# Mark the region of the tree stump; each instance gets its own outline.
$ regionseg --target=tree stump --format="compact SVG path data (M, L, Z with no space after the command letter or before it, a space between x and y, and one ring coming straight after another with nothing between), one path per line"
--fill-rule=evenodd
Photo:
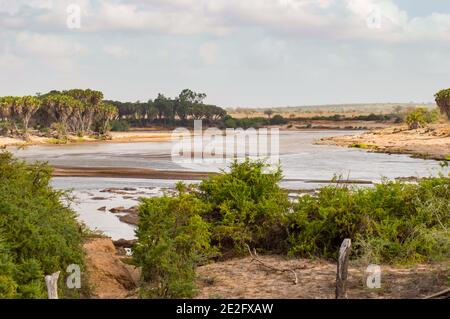
M48 295L48 299L58 299L58 289L57 285L60 272L59 271L51 275L45 276L45 280L47 287Z
M347 282L348 268L349 258L351 247L351 239L345 239L342 243L339 251L339 255L337 265L336 285L336 289L335 293L336 295L336 299L347 299Z

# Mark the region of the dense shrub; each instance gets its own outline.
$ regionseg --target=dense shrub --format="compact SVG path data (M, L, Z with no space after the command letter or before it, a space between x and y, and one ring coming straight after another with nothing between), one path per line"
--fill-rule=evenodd
M195 267L213 253L210 244L210 232L209 225L200 216L205 213L207 209L206 205L192 195L180 190L180 194L173 198L168 197L144 199L140 207L140 219L139 226L136 232L138 243L134 249L134 258L138 265L142 266L142 278L145 284L141 290L143 296L153 298L159 297L168 298L189 298L195 294L196 288L194 283L195 275Z
M288 119L287 119L282 116L278 114L274 116L270 119L270 124L273 125L283 125L288 123Z
M28 165L21 161L14 159L11 153L0 153L0 298L46 298L46 291L43 276L59 271L65 272L67 265L76 264L83 266L82 235L76 220L74 212L61 203L64 194L54 190L49 186L51 171L47 165L42 164ZM60 295L65 296L63 280L61 277Z
M289 216L290 224L290 253L306 256L314 256L334 258L343 239L350 238L355 242L354 257L365 257L374 262L417 262L444 257L450 257L450 238L448 232L450 221L450 178L440 177L421 181L417 185L400 182L384 182L372 188L355 189L347 186L331 186L323 188L317 196L307 195L300 197L294 208L294 213Z
M261 161L252 162L248 159L241 163L236 162L232 163L230 172L206 179L200 184L197 196L204 202L211 206L205 217L213 226L213 240L224 249L232 248L241 251L247 244L269 250L279 250L285 248L286 231L284 221L285 217L290 205L286 192L281 189L278 184L282 178L281 168L277 168L274 172L268 172L269 167Z
M140 205L140 220L137 231L138 243L135 248L134 257L138 265L142 266L143 297L190 298L195 294L195 267L218 253L221 259L246 253L246 245L268 252L334 259L344 238L351 238L353 242L352 258L364 259L368 262L404 263L429 261L450 257L450 237L448 231L450 224L450 178L443 176L421 180L416 184L397 181L385 181L371 188L359 188L337 184L323 188L316 194L299 196L296 202L289 201L287 193L278 186L283 176L280 168L272 170L261 161L246 160L232 163L229 171L203 180L200 185L189 187L178 184L178 196L146 199Z
M410 129L415 129L423 127L427 124L436 123L440 118L439 110L438 109L434 109L430 111L427 110L423 108L418 108L413 111L407 114L405 121L408 125Z
M127 121L119 120L115 120L111 122L111 131L129 131L130 127L129 123Z

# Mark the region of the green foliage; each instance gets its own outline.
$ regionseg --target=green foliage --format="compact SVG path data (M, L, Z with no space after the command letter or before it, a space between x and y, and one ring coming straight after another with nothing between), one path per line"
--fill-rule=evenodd
M287 193L278 186L283 176L280 168L272 170L262 161L246 160L242 162L233 161L229 171L204 179L199 186L177 184L178 196L144 199L140 207L140 220L137 231L138 243L135 248L134 258L136 263L142 267L142 297L182 298L191 297L195 295L195 267L205 262L213 256L228 258L245 252L246 245L271 253L288 253L305 257L336 258L339 247L345 238L352 238L353 244L352 258L361 258L371 262L403 263L436 260L450 257L450 238L448 231L450 224L450 178L443 176L421 180L416 184L397 181L385 181L371 188L357 188L338 184L322 188L317 194L300 196L296 202L289 201Z
M288 123L288 119L286 119L282 116L278 114L274 116L270 119L270 124L273 125L283 125Z
M44 276L59 271L64 271L69 264L83 265L82 235L76 220L74 212L61 203L65 195L52 189L49 185L51 170L47 165L41 164L29 165L14 159L11 153L0 153L0 298L45 298ZM64 296L65 292L61 290L60 294Z
M407 114L405 121L408 125L410 129L415 129L423 127L427 124L435 123L439 121L440 117L439 111L438 109L434 109L430 111L424 108L416 108L415 110Z
M128 122L121 120L113 120L111 123L111 131L115 131L122 132L129 131L130 127L130 126L128 123Z
M435 94L435 99L438 106L442 114L445 114L450 121L450 89L444 89Z
M224 249L235 248L239 253L244 249L246 244L269 250L279 250L285 248L284 238L286 233L284 225L284 217L290 205L287 195L278 185L282 178L281 168L277 168L274 172L268 172L269 167L261 161L252 162L248 159L241 163L235 162L231 164L230 172L206 179L200 185L197 195L203 202L208 203L211 207L205 217L213 226L213 239Z
M450 178L440 177L420 181L417 185L400 182L384 182L372 188L354 189L343 185L324 187L317 196L306 195L300 197L289 217L290 232L289 237L291 254L334 258L343 239L350 238L355 242L354 256L369 258L371 262L418 262L450 256L450 238L448 234L448 228L450 224Z
M426 110L423 108L417 108L417 109L409 113L406 118L405 121L409 128L410 129L417 129L425 126L427 122L426 121Z
M166 298L189 298L195 296L196 288L194 283L195 275L195 267L206 260L214 252L210 245L210 227L201 217L207 210L206 205L192 195L181 192L176 198L167 197L144 199L139 209L140 215L139 227L136 232L138 243L134 249L134 258L137 264L142 266L142 279L146 283L141 290L142 296L153 298L161 297Z
M436 123L438 122L440 118L440 114L439 109L436 108L430 111L426 112L425 117L426 122L431 124L432 123Z
M8 136L12 130L13 128L13 126L11 122L7 121L2 121L4 122L0 122L0 135L4 136Z

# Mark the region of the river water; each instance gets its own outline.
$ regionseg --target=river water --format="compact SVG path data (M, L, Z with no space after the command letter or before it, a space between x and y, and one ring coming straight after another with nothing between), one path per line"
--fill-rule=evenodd
M416 176L421 177L435 175L443 170L436 161L411 158L407 155L393 155L378 153L370 153L363 150L324 145L313 145L314 140L326 137L341 135L359 134L362 132L348 131L328 131L318 131L280 132L280 162L285 178L280 186L291 189L313 189L325 185L324 181L331 180L336 174L348 179L375 182L380 181L383 177L390 178ZM109 213L109 209L119 206L130 207L138 204L138 197L160 196L166 189L172 188L177 181L121 178L65 177L53 178L52 184L56 189L71 189L78 200L72 207L78 212L80 220L93 230L99 230L115 239L123 238L129 239L134 237L134 228L119 221L116 215ZM24 149L9 149L17 156L32 162L37 160L46 161L53 165L76 167L111 167L144 168L163 170L217 171L226 166L219 164L210 165L200 164L179 165L171 160L171 151L173 144L169 142L141 142L139 143L118 143L47 146L31 146ZM101 192L107 188L128 188L132 191L124 191L120 194Z

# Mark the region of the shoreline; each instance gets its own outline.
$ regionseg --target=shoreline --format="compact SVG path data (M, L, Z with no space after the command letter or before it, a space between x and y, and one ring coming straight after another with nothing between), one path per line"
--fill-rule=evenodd
M180 134L174 135L173 130L169 129L134 128L130 131L110 132L111 139L97 139L89 136L85 136L81 138L77 136L68 136L68 142L62 142L54 138L44 137L31 134L29 142L17 137L8 137L0 136L0 148L15 147L22 147L40 145L50 146L94 144L121 143L156 142L170 142L175 137L183 136ZM360 132L380 126L368 121L367 126L362 126L361 122L355 122L352 126L348 126L347 122L342 123L338 122L336 123L324 121L317 121L312 127L308 127L288 125L280 125L269 126L266 128L278 128L280 132L307 131L351 131ZM194 128L186 128L191 132Z
M441 161L450 161L450 124L437 124L423 128L414 130L410 130L404 125L393 126L385 129L369 131L358 135L354 135L340 136L325 138L315 141L316 145L331 145L344 147L364 149L370 152L393 154L405 154L415 158L427 159Z
M198 181L208 177L219 175L221 173L213 172L181 171L171 170L160 170L145 168L108 167L78 167L60 166L52 166L53 170L52 177L95 177L144 179L177 180L185 180ZM288 178L281 181L284 182L293 182L316 183L331 184L329 183L352 184L359 184L370 185L374 182L366 180L341 180L337 182L333 182L333 180L311 179L296 179Z

